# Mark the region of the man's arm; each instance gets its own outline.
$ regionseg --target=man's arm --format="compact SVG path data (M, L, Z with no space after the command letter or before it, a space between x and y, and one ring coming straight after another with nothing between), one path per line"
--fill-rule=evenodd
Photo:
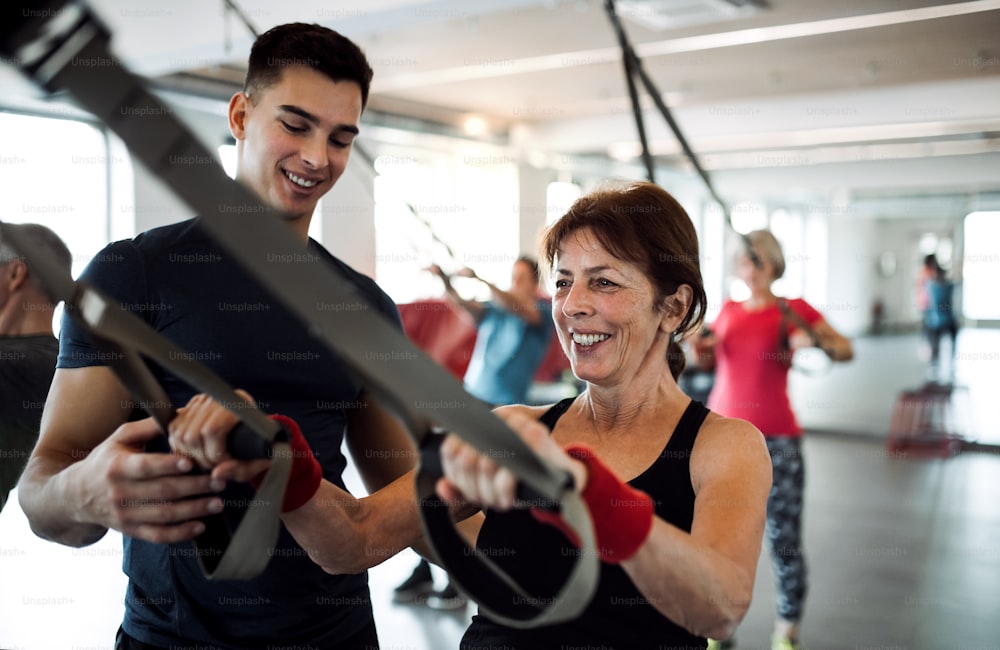
M524 417L524 411L510 411L507 420L539 455L571 474L586 503L593 499L591 509L598 550L605 562L618 562L649 604L684 628L703 636L728 639L749 607L765 523L766 503L771 481L771 463L761 432L745 421L725 419L711 413L700 430L690 457L691 484L695 493L694 518L689 533L655 516L652 501L643 509L643 500L650 498L624 484L606 468L595 462L587 466L564 452L541 423ZM447 479L438 484L438 493L447 498L463 495L501 511L514 507L517 481L513 474L452 436L442 445L442 461Z
M358 406L348 412L347 445L367 489L372 493L359 499L326 480L321 480L314 492L303 504L282 514L282 520L296 541L316 564L329 573L359 573L383 561L410 546L429 559L434 559L423 537L418 511L413 472L417 459L415 447L402 425L367 395L361 394ZM236 416L204 396L193 398L171 423L171 447L207 466L214 465L211 476L225 480L248 480L262 472L261 461L237 461L227 457L223 441L236 423ZM479 508L457 501L451 511L460 519L473 515ZM479 525L474 518L467 526L474 530ZM292 474L291 481L309 472Z
M191 460L175 454L143 454L145 444L162 433L152 419L124 424L132 410L129 394L109 367L89 367L56 370L44 410L38 443L20 480L19 499L33 531L42 538L72 546L84 546L99 540L110 527L137 538L158 542L176 542L195 538L205 527L197 519L221 510L221 501L211 496L187 498L212 493L209 475L188 475L193 466Z

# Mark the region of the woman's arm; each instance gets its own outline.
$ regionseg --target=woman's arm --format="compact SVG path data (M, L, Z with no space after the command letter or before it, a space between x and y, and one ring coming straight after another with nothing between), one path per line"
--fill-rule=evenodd
M694 633L715 638L729 638L746 613L750 603L765 522L767 496L771 485L771 461L761 434L748 422L711 416L697 437L691 460L692 484L696 495L694 517L690 534L656 517L651 534L635 555L620 564L650 604L665 616Z
M813 330L818 340L819 345L830 357L834 361L848 361L854 358L851 340L838 333L824 318L813 325Z
M711 416L699 434L691 459L692 486L696 494L694 519L690 534L654 516L652 505L628 508L624 516L620 501L638 502L648 497L608 475L608 469L589 461L590 467L566 454L549 436L545 427L518 414L506 419L536 452L556 465L570 471L594 514L594 502L602 501L609 520L594 519L597 543L604 560L622 555L621 565L650 604L664 615L694 633L726 639L742 619L749 606L765 522L766 503L771 481L771 462L760 432L747 422ZM438 492L444 498L464 497L502 511L514 507L515 476L452 436L441 449L446 478L439 483ZM639 530L641 539L623 539L622 530ZM608 484L617 480L621 491ZM632 517L650 517L644 523ZM588 484L596 484L588 497Z

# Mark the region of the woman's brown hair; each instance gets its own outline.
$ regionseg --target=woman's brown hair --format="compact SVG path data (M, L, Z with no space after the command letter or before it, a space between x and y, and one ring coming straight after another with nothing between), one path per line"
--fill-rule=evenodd
M667 353L668 364L675 381L685 368L685 357L677 339L699 327L704 317L707 301L701 274L698 241L694 226L685 210L669 193L653 183L637 182L620 188L600 189L582 196L546 231L541 245L542 255L552 269L560 246L568 235L587 228L607 251L617 258L638 265L656 288L655 307L662 310L667 298L675 293L680 285L689 285L693 292L691 305L671 339Z

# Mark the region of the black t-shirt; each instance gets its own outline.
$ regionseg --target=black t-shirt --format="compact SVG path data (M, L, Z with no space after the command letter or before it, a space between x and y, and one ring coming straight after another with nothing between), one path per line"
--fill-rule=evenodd
M51 335L30 335L26 336L0 336L0 509L5 503L8 493L16 484L37 439L41 415L55 369L58 346L58 340Z
M344 364L308 333L306 326L287 311L199 228L197 219L147 231L133 239L108 245L81 276L123 305L236 388L248 390L263 411L286 415L297 421L321 465L326 479L344 488L342 474L347 462L341 451L347 410L357 407L362 383ZM241 648L327 647L371 624L371 607L366 574L332 576L323 572L283 527L272 559L264 573L250 581L206 581L199 568L192 544L158 545L125 537L124 570L129 575L124 630L135 639L159 646ZM356 286L366 303L401 328L397 308L371 279L356 272L311 240L307 254L318 256ZM58 367L67 368L104 365L106 353L95 348L70 318L64 318ZM150 364L175 406L183 406L197 391L160 368ZM254 494L246 484L233 483L227 491L228 499L250 499Z
M475 616L461 643L461 650L549 650L555 648L590 648L606 650L656 650L705 648L708 640L690 633L658 612L638 590L621 566L601 563L599 584L591 602L580 616L569 622L523 630L506 627L481 614ZM504 570L533 597L542 600L555 597L568 576L579 553L556 528L540 523L526 509L505 512L488 511L477 540L477 548ZM689 533L692 524L695 498L690 476L690 454L699 429L709 411L701 403L692 400L658 459L629 485L653 497L657 516ZM539 419L551 429L576 398L569 398L557 404Z

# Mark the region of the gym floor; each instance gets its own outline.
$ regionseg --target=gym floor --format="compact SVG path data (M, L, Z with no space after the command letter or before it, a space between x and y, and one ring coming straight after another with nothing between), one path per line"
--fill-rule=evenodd
M818 376L795 376L790 391L807 433L805 441L807 476L805 535L811 586L802 635L809 650L946 650L953 649L1000 650L996 605L1000 600L1000 453L1000 429L986 415L1000 369L1000 330L964 330L960 336L956 364L941 370L954 381L959 431L981 443L978 451L968 451L951 458L909 457L888 451L885 444L895 398L900 390L920 387L927 376L917 335L856 339L856 361ZM0 516L0 650L110 650L122 612L121 536L111 533L94 546L72 550L33 537L14 496ZM459 612L436 612L420 605L392 605L391 590L410 573L416 557L407 551L370 571L371 591L383 650L444 650L456 648L475 606ZM770 563L765 550L759 564L753 604L738 633L739 649L768 648L774 595Z

